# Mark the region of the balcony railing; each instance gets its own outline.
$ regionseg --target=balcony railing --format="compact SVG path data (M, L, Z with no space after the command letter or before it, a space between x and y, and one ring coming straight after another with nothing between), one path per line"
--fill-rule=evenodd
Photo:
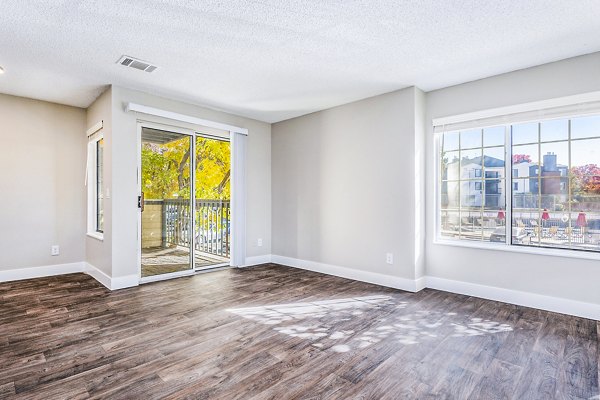
M197 199L195 206L195 234L191 235L191 218L190 201L185 199L167 199L165 200L145 200L145 206L160 206L160 212L162 224L160 235L164 247L171 245L190 247L194 236L195 240L195 249L205 253L226 257L230 257L231 229L231 209L229 200L213 200Z

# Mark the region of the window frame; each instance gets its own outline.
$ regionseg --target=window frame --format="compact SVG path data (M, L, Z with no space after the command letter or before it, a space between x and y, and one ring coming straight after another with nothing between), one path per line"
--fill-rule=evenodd
M500 192L505 198L505 204L506 238L505 242L495 242L475 241L445 238L441 234L441 219L442 215L441 192L443 179L441 171L441 138L444 131L434 133L434 144L433 148L434 154L434 210L435 216L432 220L434 224L433 230L434 234L433 244L489 250L503 251L530 254L581 259L600 260L600 252L582 249L572 249L535 246L525 246L512 243L512 223L513 173L512 153L513 149L511 127L524 122L503 121L505 122L468 129L481 129L494 126L503 126L505 130L505 137L504 150L505 154L504 179L504 190ZM587 113L583 115L574 114L551 118L538 118L529 122L539 122L555 119L572 119L589 115L593 113ZM456 132L455 128L446 132ZM594 114L600 115L599 109ZM434 123L434 131L437 124Z
M101 230L98 223L98 205L99 201L98 194L98 143L104 140L103 132L99 132L89 138L88 143L87 188L87 236L94 238L98 240L102 241L104 237L104 225ZM104 180L105 174L104 168L105 152L106 148L104 143L102 155L103 159L102 168L102 177ZM105 205L103 201L103 212L105 209ZM103 196L104 201L107 196Z

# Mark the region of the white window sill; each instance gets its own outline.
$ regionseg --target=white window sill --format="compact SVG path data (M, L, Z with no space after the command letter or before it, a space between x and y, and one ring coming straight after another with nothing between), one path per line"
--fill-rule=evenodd
M595 253L587 251L549 248L539 247L531 247L515 245L509 245L502 243L495 244L483 242L473 242L454 240L449 240L437 238L432 242L437 245L441 245L479 249L529 254L576 259L584 259L600 261L600 253Z
M86 234L87 236L95 239L101 241L103 241L103 234L98 232L87 232Z

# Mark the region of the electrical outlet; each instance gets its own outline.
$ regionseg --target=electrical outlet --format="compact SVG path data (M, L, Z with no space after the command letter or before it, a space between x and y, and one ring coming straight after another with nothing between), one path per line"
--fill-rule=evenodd
M393 253L387 253L386 256L386 263L389 264L393 264Z
M51 255L54 256L58 256L60 253L59 245L53 245L51 248Z
M262 238L259 238L257 241L257 245L258 247L262 247L263 246L263 242Z

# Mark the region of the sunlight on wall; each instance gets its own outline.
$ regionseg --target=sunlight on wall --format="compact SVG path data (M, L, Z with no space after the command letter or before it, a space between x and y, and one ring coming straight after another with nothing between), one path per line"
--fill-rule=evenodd
M401 345L413 345L442 336L459 337L478 336L513 331L510 325L479 318L467 318L456 313L430 310L421 310L404 314L398 311L407 308L410 304L406 301L396 301L390 296L382 295L270 305L255 307L231 309L227 311L265 325L273 325L274 330L285 335L310 341L312 346L337 352L346 352L365 348L385 340L391 340ZM364 332L357 332L365 321L355 317L377 311L372 328Z

